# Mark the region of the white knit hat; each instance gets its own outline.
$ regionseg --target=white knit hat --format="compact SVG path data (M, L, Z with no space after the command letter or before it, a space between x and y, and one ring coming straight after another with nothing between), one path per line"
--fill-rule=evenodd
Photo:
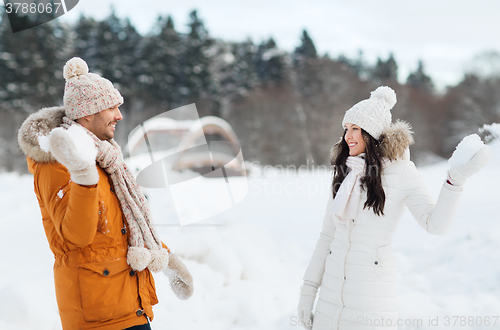
M89 115L123 104L123 98L119 92L110 81L94 73L90 73L86 62L82 59L78 57L74 57L65 64L63 71L63 75L66 81L64 94L63 98L66 116L70 119L73 120Z
M383 131L390 126L392 119L391 110L397 101L395 92L390 87L382 86L371 92L370 98L359 102L347 111L342 122L342 127L344 127L346 123L352 123L362 128L374 138L378 140Z

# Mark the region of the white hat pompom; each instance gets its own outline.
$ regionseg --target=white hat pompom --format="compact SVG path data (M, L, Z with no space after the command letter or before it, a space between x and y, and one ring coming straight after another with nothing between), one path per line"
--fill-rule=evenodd
M397 101L396 96L396 92L395 94L394 90L387 86L381 86L376 89L376 90L371 92L370 100L371 99L382 99L386 101L389 105L390 110L395 105Z
M66 63L63 69L63 76L66 81L69 79L80 75L87 74L89 71L87 63L82 59L78 57L73 57L73 58L66 62Z

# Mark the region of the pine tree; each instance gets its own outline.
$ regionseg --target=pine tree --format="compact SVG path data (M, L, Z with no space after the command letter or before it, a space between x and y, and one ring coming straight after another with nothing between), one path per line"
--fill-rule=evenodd
M113 11L109 18L99 23L100 32L98 35L98 49L101 56L101 61L97 63L97 67L104 77L106 77L125 90L132 90L134 86L134 71L136 59L136 53L137 45L140 43L141 37L132 25L128 19L122 20L117 17Z
M166 110L175 108L182 105L179 91L180 87L180 53L183 46L179 34L175 29L171 15L166 18L159 16L157 21L158 27L158 33L145 39L139 56L138 67L138 83L142 95L147 97L148 102L158 104L161 108Z
M80 57L86 61L89 65L89 66L93 67L96 59L97 39L98 29L98 23L92 18L86 18L85 16L81 15L79 19L75 24L74 29L75 36L72 56Z
M302 34L301 41L301 45L295 48L293 56L295 66L297 66L301 60L307 60L313 58L317 58L317 53L316 48L312 40L309 36L306 30L304 29Z
M409 74L406 84L414 87L420 89L431 92L432 90L433 92L434 86L432 80L429 76L425 74L424 70L424 66L422 60L419 60L418 65L418 67L416 71Z
M6 11L4 10L2 14L2 19L0 25L0 77L2 77L2 84L0 84L0 95L1 105L3 109L7 109L13 105L9 104L19 97L18 95L19 87L18 82L20 81L21 77L20 73L16 70L18 66L15 55L18 50L14 41L12 30L10 24Z
M233 76L237 86L240 88L238 92L240 95L244 94L255 86L257 82L257 74L254 61L255 56L257 48L249 38L246 42L238 43L233 45L232 53L234 54L235 59L233 63Z
M277 48L277 46L273 38L268 39L270 40L262 42L257 49L255 64L260 82L264 85L271 84L278 85L284 82L286 75L285 52Z
M374 82L378 84L384 82L397 82L398 68L397 64L392 53L391 52L386 62L382 60L378 57L377 62L373 69L372 69L370 77Z
M132 25L128 19L121 19L117 17L113 8L110 16L103 21L97 22L92 19L87 19L82 16L77 23L75 29L76 34L75 45L73 56L77 56L82 58L87 62L90 71L101 75L107 79L113 82L123 95L132 96L136 86L136 62L138 47L141 41L142 37Z
M254 64L254 58L256 51L256 47L250 39L244 42L227 43L222 41L217 42L217 53L214 59L213 64L214 80L218 82L220 90L219 94L223 96L225 104L230 101L238 97L246 95L248 91L254 87L258 82L256 70Z
M49 22L15 34L10 30L9 21L6 14L2 20L0 31L0 73L2 77L2 87L0 87L0 98L7 108L19 108L29 112L37 107L51 105L59 102L62 98L62 90L57 87L57 73L61 71L64 59L69 53L69 46L67 42L68 32L57 20Z
M34 28L35 38L38 42L37 49L32 56L35 62L35 68L32 72L37 76L36 81L37 95L34 101L39 104L48 105L60 104L62 100L64 79L62 79L62 69L71 52L71 42L68 42L70 34L70 30L63 25L57 19L48 23L43 24Z
M308 98L313 94L313 90L316 88L318 77L316 70L318 61L314 61L317 57L316 49L312 40L309 36L306 30L303 30L300 46L296 47L292 56L294 65L293 70L295 72L291 76L291 80L295 88L303 98ZM302 109L302 104L298 108Z
M388 71L388 77L387 79L391 81L397 81L398 77L398 67L396 61L392 52L391 52L387 61L386 62L387 67Z
M218 98L211 74L210 69L211 55L210 51L214 41L209 35L202 21L198 16L196 9L190 13L190 20L188 24L190 31L184 41L184 45L180 58L180 80L181 84L180 89L180 93L183 97L182 102L185 104L195 102L204 99L207 107L210 114L216 115L220 114L219 110ZM209 106L206 102L211 103Z
M18 128L29 113L46 106L53 106L61 103L64 83L57 80L64 61L64 57L68 54L67 31L57 20L38 25L34 27L14 34L11 28L6 14L4 14L0 26L0 74L2 78L2 84L0 84L0 150L0 167L9 170L26 168L25 160L17 144L17 140L12 138L16 136Z
M358 57L355 59L351 59L347 57L344 55L339 55L338 59L337 60L341 63L346 66L360 78L364 80L368 79L369 75L369 68L366 63L364 59L363 52L364 51L360 50L358 52Z
M105 19L97 22L92 19L87 19L83 17L77 22L75 30L76 34L73 56L78 56L85 60L89 67L89 71L98 74L112 82L124 98L124 103L120 108L125 120L120 124L124 129L118 130L115 138L119 143L125 140L126 129L130 128L132 108L138 112L143 108L137 105L143 103L137 96L138 85L137 78L138 67L137 62L139 46L142 41L142 37L128 19L121 19L117 17L112 7L111 14ZM142 117L140 113L138 117Z

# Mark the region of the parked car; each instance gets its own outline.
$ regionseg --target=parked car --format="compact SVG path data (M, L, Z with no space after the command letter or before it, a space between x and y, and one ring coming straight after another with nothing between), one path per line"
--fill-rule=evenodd
M160 168L160 163L164 164L168 182L172 183L190 176L189 172L206 177L237 176L247 176L238 138L229 124L223 119L212 116L207 116L196 120L178 120L162 117L156 117L147 121L134 129L130 134L126 149L129 158L127 161L141 186L153 188L166 187L163 183L158 181Z

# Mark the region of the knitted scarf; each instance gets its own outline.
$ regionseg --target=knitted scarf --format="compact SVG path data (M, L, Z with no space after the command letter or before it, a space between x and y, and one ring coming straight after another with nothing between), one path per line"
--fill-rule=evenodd
M331 209L330 213L338 218L347 224L351 224L350 220L356 218L358 207L360 201L361 191L360 179L365 174L366 164L364 157L366 154L362 153L356 156L349 156L346 161L346 164L350 171L341 184L332 203ZM382 158L382 168L383 168L392 162L387 158Z
M77 125L82 127L93 139L98 150L96 160L100 167L104 169L108 174L113 184L114 189L126 221L129 232L129 246L127 254L127 262L135 271L141 271L147 267L152 271L157 272L163 269L168 265L169 257L168 251L162 248L162 243L152 224L150 210L147 201L134 177L124 162L121 149L117 143L112 139L105 141L101 140L90 131L76 122L64 116L61 127L67 129L72 125Z

